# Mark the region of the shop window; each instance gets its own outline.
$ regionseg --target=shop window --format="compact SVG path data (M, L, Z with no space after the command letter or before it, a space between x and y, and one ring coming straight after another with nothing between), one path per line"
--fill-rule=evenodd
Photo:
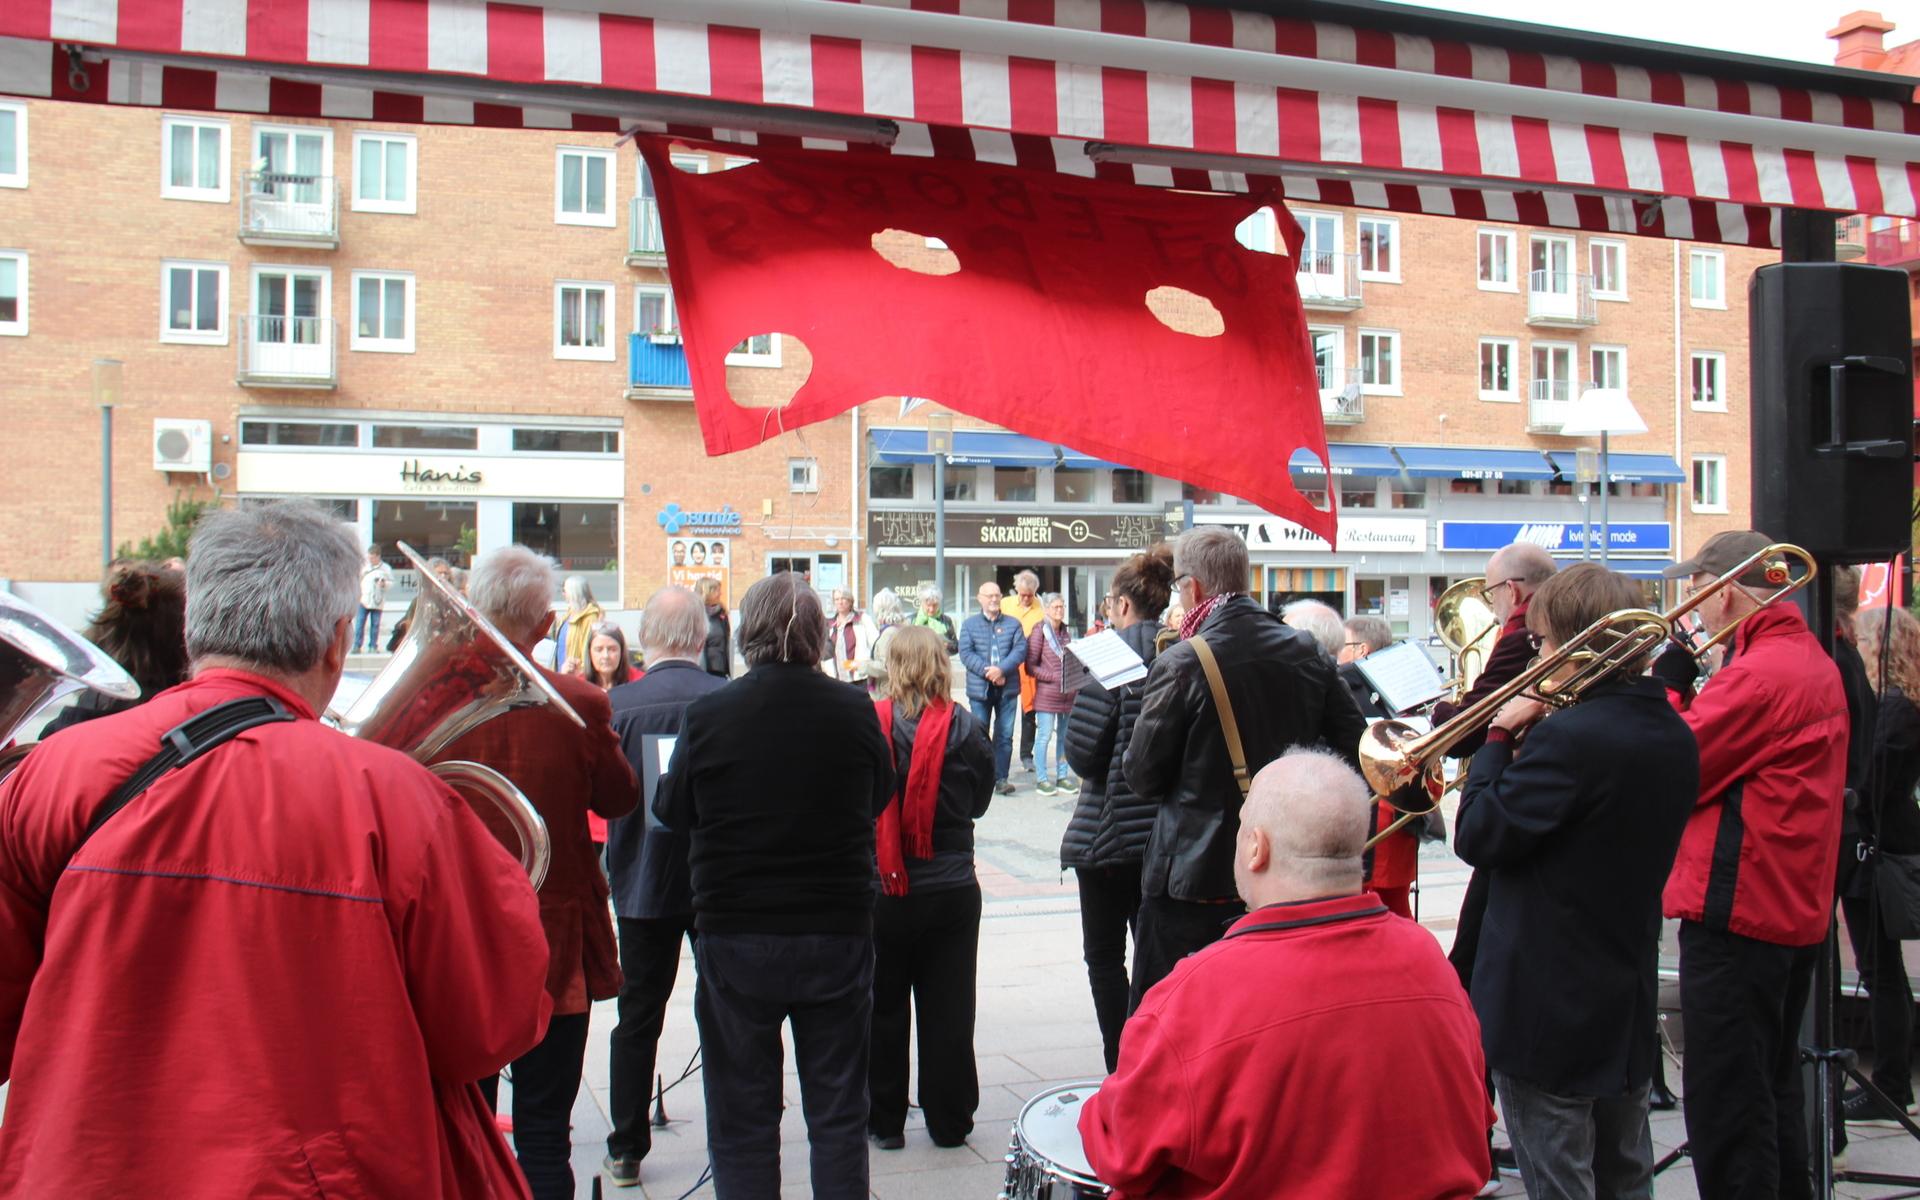
M1112 471L1112 502L1116 504L1139 504L1151 502L1151 477L1147 472L1131 469L1117 468Z
M1524 496L1533 494L1532 481L1524 480L1500 479L1495 481L1496 486L1495 490L1497 495L1518 496Z
M1091 469L1069 468L1056 468L1053 472L1053 498L1055 503L1066 504L1089 504L1094 502L1095 471Z
M515 502L512 506L512 540L554 560L563 575L581 575L602 603L611 605L620 592L617 503Z
M372 541L384 547L403 540L424 558L442 557L455 567L469 567L477 544L477 502L470 500L396 500L376 499L369 502L372 507Z
M1427 508L1426 480L1395 476L1388 481L1392 508L1410 510Z
M1340 504L1343 509L1373 509L1378 507L1379 501L1377 481L1370 477L1363 479L1344 479L1340 481Z
M914 468L910 465L895 465L877 464L869 467L869 498L873 500L911 500L914 496Z
M1031 502L1037 498L1037 487L1038 469L1030 467L994 467L994 498L1001 502Z
M1447 492L1451 495L1481 495L1486 490L1483 481L1470 479L1452 479L1447 481Z
M620 434L618 430L580 429L515 428L512 432L511 447L515 452L569 454L618 454L620 449Z
M1183 482L1182 487L1182 500L1202 506L1223 504L1223 495L1215 490ZM1321 495L1324 502L1324 491Z
M307 422L281 422L257 420L242 420L240 428L242 446L273 446L350 448L360 446L360 427L353 423Z
M478 429L474 426L375 424L372 428L372 447L384 449L423 450L474 450L478 448Z
M297 500L312 504L337 520L347 523L357 523L359 519L360 501L356 498L340 498L334 497L249 495L238 497L238 507L251 508L291 500ZM389 552L390 561L397 558L402 566L405 559L396 552Z
M977 480L975 468L966 468L954 469L950 468L945 472L944 487L944 498L948 501L972 501L976 499L977 491Z

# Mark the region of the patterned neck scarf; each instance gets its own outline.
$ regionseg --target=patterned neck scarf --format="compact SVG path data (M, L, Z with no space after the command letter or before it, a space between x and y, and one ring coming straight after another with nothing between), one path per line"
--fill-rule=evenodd
M1197 632L1202 623L1222 604L1228 600L1246 593L1228 592L1211 596L1199 605L1185 613L1181 622L1178 635L1180 640L1186 640Z

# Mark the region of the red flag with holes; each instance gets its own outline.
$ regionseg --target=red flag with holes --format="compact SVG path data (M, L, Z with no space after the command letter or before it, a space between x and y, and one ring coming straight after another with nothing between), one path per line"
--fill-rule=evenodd
M1292 484L1287 464L1300 447L1326 462L1319 387L1295 278L1300 232L1273 191L1241 196L1194 194L993 164L868 153L755 148L756 163L698 176L670 165L667 138L641 138L662 210L667 255L699 417L709 454L733 452L879 397L918 396L1032 437L1245 499L1333 540L1335 513L1313 508ZM783 407L729 392L728 354L744 341L773 331L788 335L786 368L811 362L806 380ZM876 248L875 235L890 230L940 239L958 260L958 270L936 275L896 266ZM1249 251L1235 240L1236 225L1264 205L1278 213L1286 254ZM730 374L745 393L768 378L737 365ZM881 245L925 243L894 234Z

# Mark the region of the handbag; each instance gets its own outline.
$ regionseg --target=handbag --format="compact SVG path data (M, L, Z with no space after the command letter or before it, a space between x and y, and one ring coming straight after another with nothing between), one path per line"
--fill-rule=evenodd
M1920 854L1892 854L1880 850L1872 858L1872 885L1875 889L1884 935L1897 940L1904 940L1920 937Z

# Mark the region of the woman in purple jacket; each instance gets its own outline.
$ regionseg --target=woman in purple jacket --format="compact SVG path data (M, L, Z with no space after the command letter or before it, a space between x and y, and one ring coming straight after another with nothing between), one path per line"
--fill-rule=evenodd
M1071 636L1065 622L1065 602L1058 593L1043 596L1044 618L1034 627L1027 644L1027 670L1036 682L1034 708L1036 716L1035 765L1038 794L1049 797L1059 791L1077 792L1078 782L1069 776L1064 753L1066 723L1073 706L1076 692L1064 689L1066 673L1065 652Z

